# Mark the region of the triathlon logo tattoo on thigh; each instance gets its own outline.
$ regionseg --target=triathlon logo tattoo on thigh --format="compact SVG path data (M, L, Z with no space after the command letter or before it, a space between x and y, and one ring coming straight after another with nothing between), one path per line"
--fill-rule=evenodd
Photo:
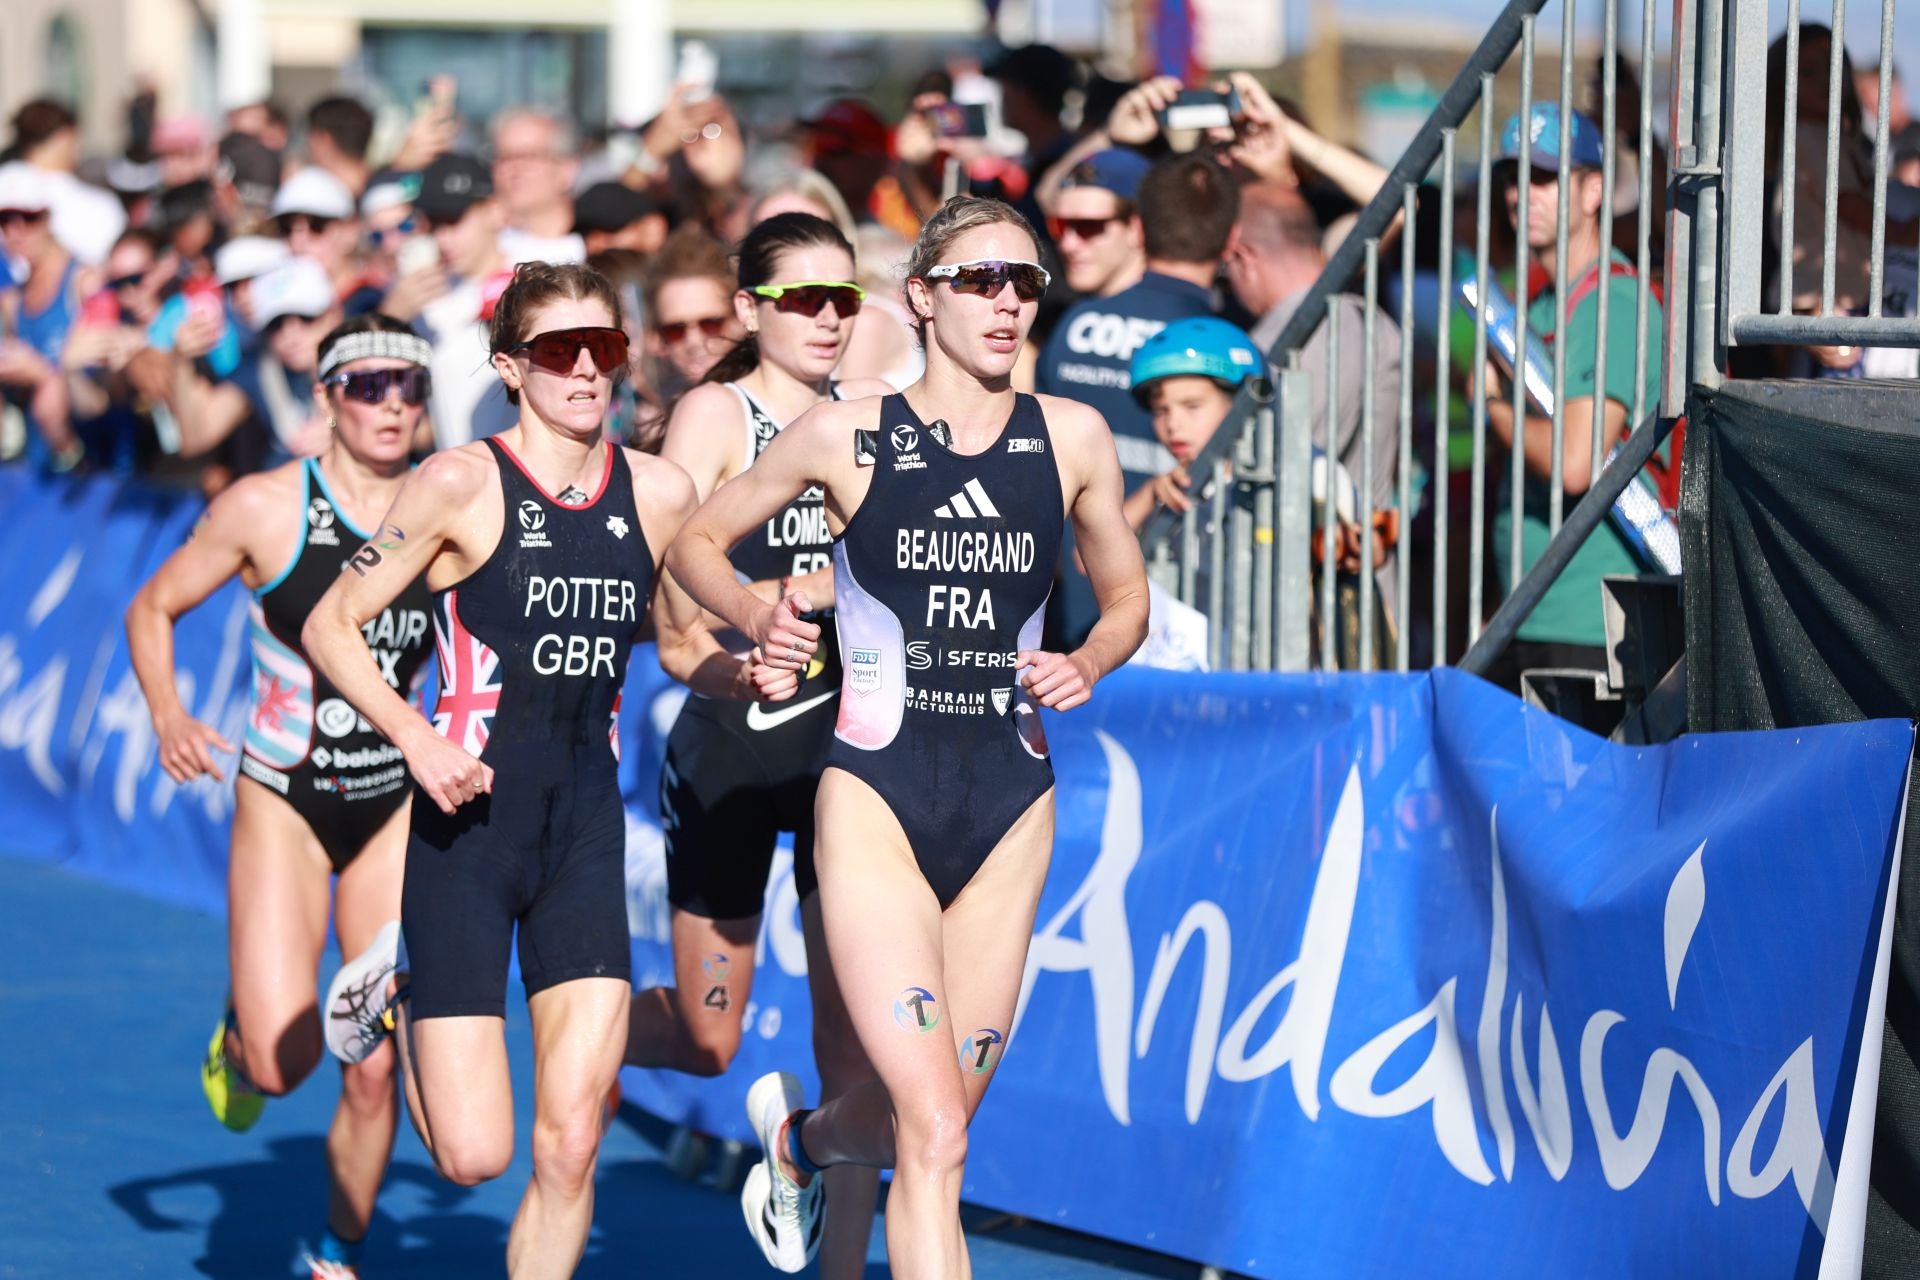
M903 990L893 1006L893 1015L896 1022L901 1028L924 1034L935 1029L941 1021L941 1016L936 1007L937 1001L930 991L917 987L910 987Z
M358 576L364 577L367 572L383 561L382 551L396 551L407 537L397 526L389 523L383 525L374 538L360 548L348 563Z
M727 982L731 968L731 959L726 953L712 953L703 962L703 970L711 984L702 1002L703 1006L724 1013L731 1009L730 990Z
M969 1041L963 1043L960 1052L960 1066L971 1075L984 1075L998 1065L1002 1055L1005 1038L997 1029L983 1028L974 1032Z

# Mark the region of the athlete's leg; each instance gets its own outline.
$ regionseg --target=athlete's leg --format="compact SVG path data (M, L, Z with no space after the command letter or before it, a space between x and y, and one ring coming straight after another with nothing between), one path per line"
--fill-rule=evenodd
M404 1000L397 1008L395 1042L414 1126L442 1176L460 1185L472 1186L499 1176L511 1162L513 1147L513 1104L502 1017L486 1015L415 1018ZM396 985L404 987L407 974L396 975Z
M817 863L821 912L833 971L838 975L853 1028L878 1077L815 1111L805 1127L805 1147L818 1163L894 1164L895 1180L887 1202L886 1231L893 1273L907 1280L968 1274L957 1209L966 1152L966 1092L952 1042L943 970L941 910L890 810L866 784L837 769L827 769L820 783L817 806Z
M802 902L801 910L811 996L814 1056L822 1087L820 1101L822 1106L861 1085L878 1080L856 1034L826 946L819 894L815 891ZM818 1256L822 1280L859 1280L863 1275L881 1171L875 1167L844 1163L824 1172L827 1199L833 1210L827 1215Z
M891 959L905 939L861 922L889 919L906 891L885 869L899 860L870 833L898 827L890 812L865 785L835 770L826 776L852 785L821 786L821 898L828 947L855 1027L878 1072L879 1080L854 1087L807 1119L804 1147L817 1164L893 1164L896 1174L886 1213L890 1262L899 1276L964 1276L970 1273L957 1216L966 1145L965 1130L990 1081L1017 995L1051 846L1053 818L1051 792L1039 799L1014 823L967 887L938 920L939 973L932 983L907 981L890 993L880 975L899 976L903 968ZM915 1034L920 1011L893 1012L904 988L924 987L944 1011L945 1033ZM932 904L933 894L909 857L904 874ZM936 1043L944 1062L902 1047L908 1041ZM999 1031L1000 1042L981 1033Z
M570 1276L584 1249L592 1218L594 1174L602 1132L607 1095L616 1077L626 1041L629 988L625 979L583 978L548 987L529 997L535 1053L534 1173L514 1220L507 1251L508 1272L516 1279Z
M305 821L286 801L244 776L236 784L228 881L230 972L237 1027L228 1032L225 1051L229 1061L260 1091L273 1096L287 1093L305 1079L319 1060L322 1042L314 980L325 940L331 866Z
M715 921L675 907L672 912L672 939L676 986L658 987L635 993L631 999L624 1063L636 1067L665 1068L700 1076L718 1076L726 1071L739 1047L742 1031L742 1013L751 989L760 916Z
M391 1154L397 1119L393 1048L385 1043L361 1063L342 1066L342 1093L327 1139L331 1189L329 1228L343 1241L363 1239L377 1192ZM352 957L368 946L381 927L399 916L405 851L408 832L408 805L402 805L339 875L335 895L335 927L343 957Z

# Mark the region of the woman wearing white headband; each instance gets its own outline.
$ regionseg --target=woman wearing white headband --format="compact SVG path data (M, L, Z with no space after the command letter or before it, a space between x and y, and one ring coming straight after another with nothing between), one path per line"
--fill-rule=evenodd
M214 753L235 751L216 729L190 716L174 686L173 624L237 574L251 593L252 694L235 795L229 866L230 999L202 1064L202 1084L215 1115L229 1130L244 1131L256 1121L267 1097L288 1093L314 1069L324 1048L313 983L325 942L331 877L335 928L343 955L357 954L399 909L411 787L400 752L362 720L308 661L299 639L308 612L364 544L381 544L380 519L401 486L429 390L429 345L397 321L370 314L337 327L320 342L314 395L333 431L325 453L241 479L213 501L192 536L144 585L125 615L133 665L149 704L162 765L182 785L202 773L224 781ZM391 1149L397 1118L392 1051L384 1049L343 1072L343 1090L327 1141L330 1193L326 1228L307 1264L316 1278L352 1277ZM367 627L368 640L389 683L409 694L432 648L428 592L418 580Z

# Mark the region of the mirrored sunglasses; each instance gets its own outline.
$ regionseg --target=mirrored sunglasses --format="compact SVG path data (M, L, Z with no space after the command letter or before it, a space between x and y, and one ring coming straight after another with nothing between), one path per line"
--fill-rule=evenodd
M974 260L960 263L935 265L925 271L925 279L946 280L956 292L995 298L1010 281L1020 302L1034 302L1044 293L1052 277L1044 268L1032 262L1009 260Z
M425 403L431 393L431 379L427 369L415 367L337 373L325 380L328 385L339 387L346 397L370 404L379 404L385 401L392 390L397 388L403 403L413 407Z
M583 327L543 333L504 349L509 353L526 352L533 365L549 372L565 375L576 367L580 351L585 349L599 373L610 375L624 368L628 357L628 337L622 329L609 327Z
M803 281L786 284L757 286L748 291L756 296L773 302L776 311L816 317L824 307L831 304L838 318L849 319L859 312L866 296L865 290L850 282Z

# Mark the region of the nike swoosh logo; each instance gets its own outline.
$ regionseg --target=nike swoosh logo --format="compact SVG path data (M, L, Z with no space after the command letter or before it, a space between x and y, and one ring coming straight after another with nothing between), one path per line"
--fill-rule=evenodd
M756 731L764 731L776 727L837 696L839 690L833 690L803 701L784 706L778 710L770 712L764 709L766 704L755 702L749 704L746 717L747 726Z

